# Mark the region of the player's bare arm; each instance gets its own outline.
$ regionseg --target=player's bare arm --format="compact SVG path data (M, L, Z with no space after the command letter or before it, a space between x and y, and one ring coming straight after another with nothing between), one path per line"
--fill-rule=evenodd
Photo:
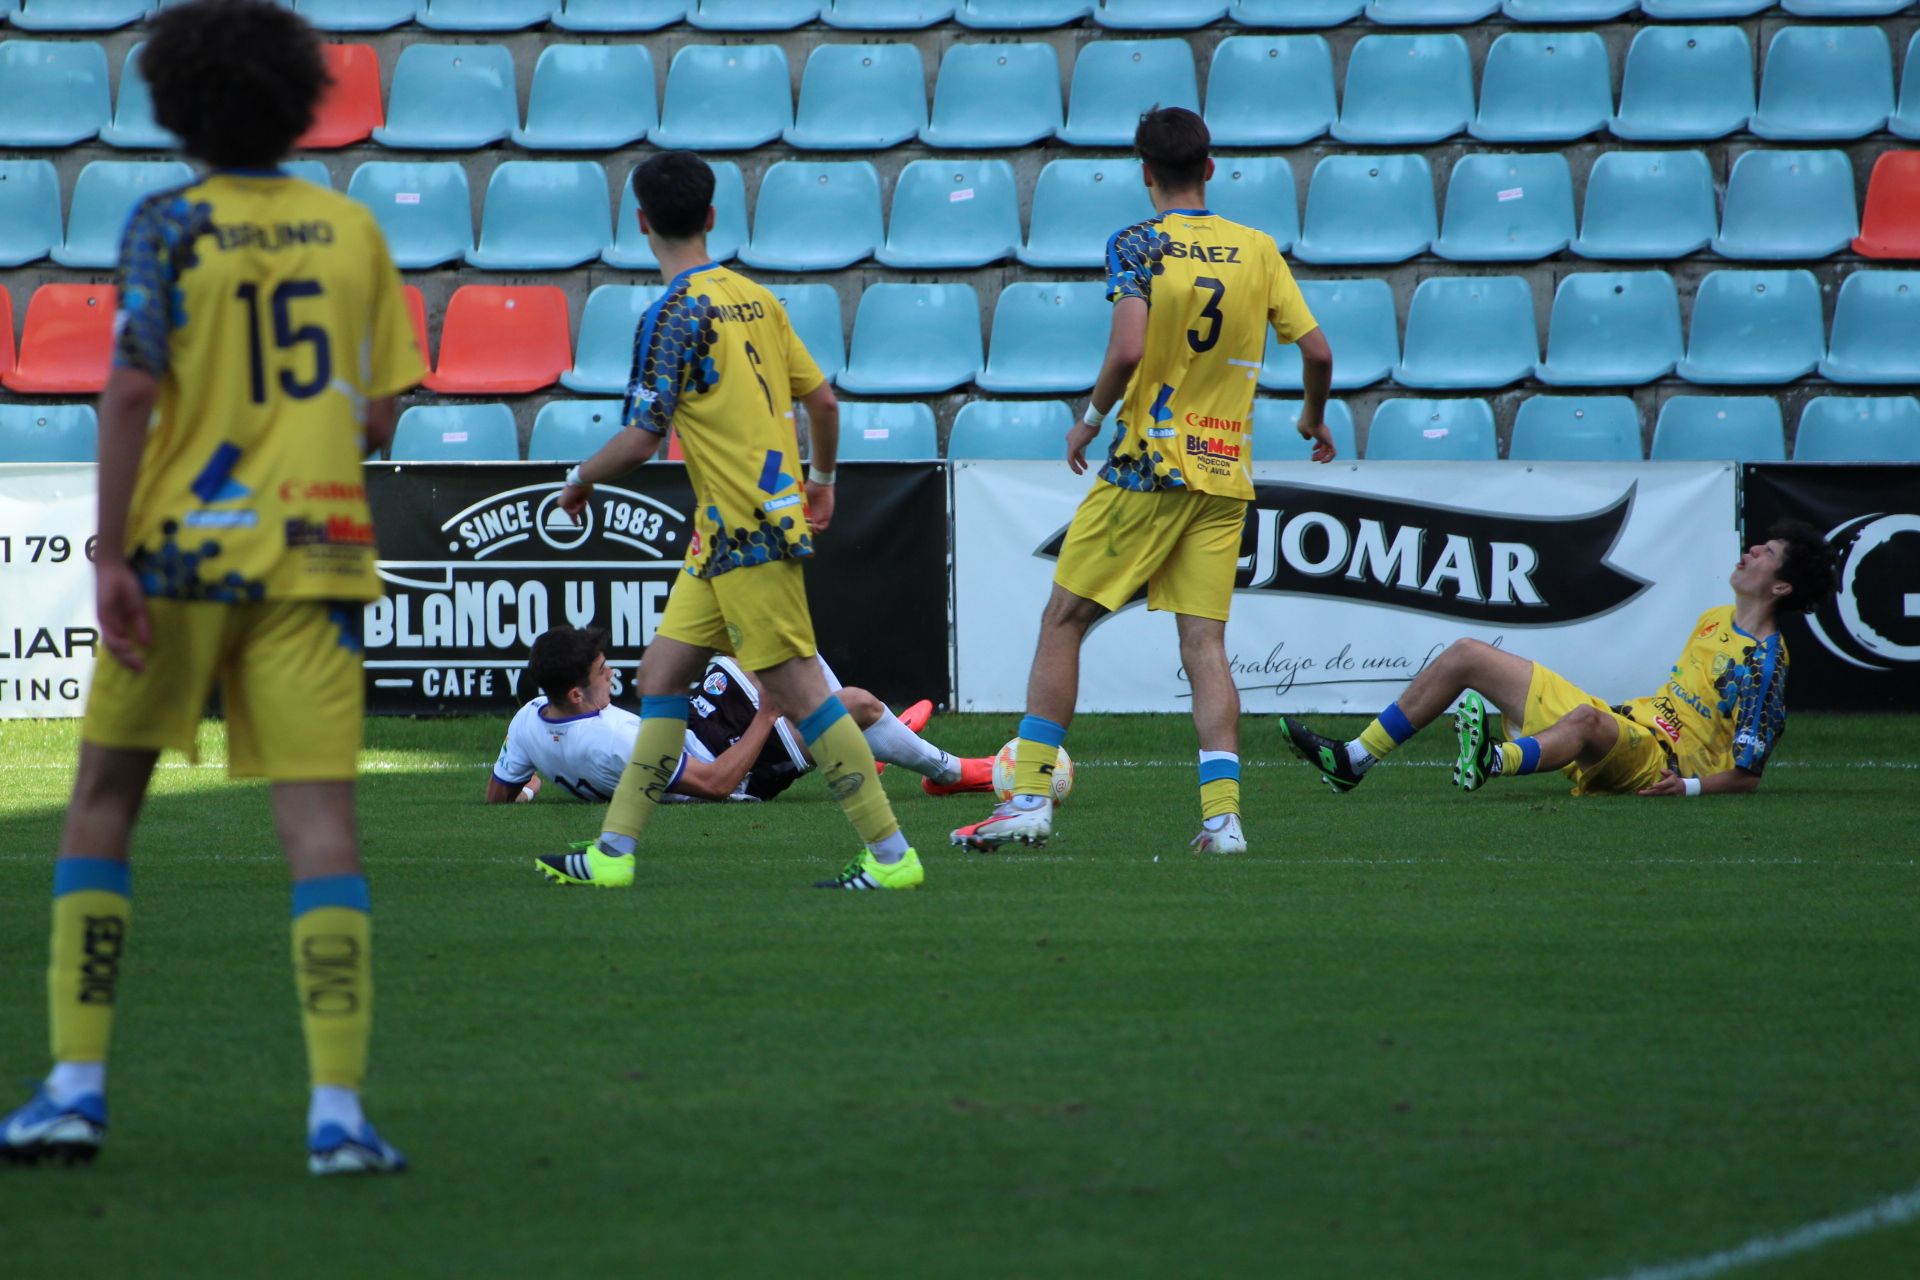
M805 487L808 525L812 532L819 533L829 527L834 509L834 487L839 439L839 408L837 398L828 382L823 382L800 398L808 414L810 442L810 465Z
M1758 789L1762 776L1737 767L1732 769L1698 778L1699 794L1750 794ZM1638 795L1646 797L1687 796L1686 780L1669 770L1653 785L1639 790Z
M619 477L650 460L660 447L665 437L651 430L631 426L615 434L593 456L570 471L557 505L569 515L577 519L590 497L593 486L597 483Z
M763 704L739 739L710 763L688 757L683 762L680 774L670 791L709 800L726 800L738 789L763 749L778 715L769 704Z
M1114 305L1107 349L1084 418L1070 430L1067 437L1067 461L1074 475L1083 474L1088 466L1084 451L1097 437L1106 416L1123 395L1144 353L1150 308L1144 299L1128 296Z
M542 785L542 780L538 774L533 774L524 783L517 787L503 782L489 775L487 781L485 802L489 804L526 803L535 799Z
M364 436L368 450L382 450L391 444L396 429L399 412L398 397L382 397L368 402L364 418Z
M96 602L103 642L116 661L136 672L145 671L143 652L151 640L145 595L125 556L126 530L133 491L149 425L159 394L159 382L150 373L122 366L113 369L99 399L98 536L95 562Z
M1324 409L1330 389L1333 366L1332 350L1323 330L1316 328L1301 337L1296 345L1302 360L1303 403L1296 427L1303 438L1313 441L1312 460L1318 463L1329 463L1338 455L1324 419Z

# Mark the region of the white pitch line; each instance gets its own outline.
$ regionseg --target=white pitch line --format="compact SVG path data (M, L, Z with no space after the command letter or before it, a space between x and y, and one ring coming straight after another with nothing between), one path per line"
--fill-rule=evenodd
M1771 1261L1814 1250L1843 1239L1899 1225L1920 1218L1920 1184L1861 1209L1812 1222L1777 1235L1756 1237L1731 1249L1694 1259L1639 1268L1615 1275L1607 1280L1698 1280L1738 1268Z
M493 761L453 761L437 760L415 761L375 759L361 762L361 772L403 771L412 772L461 771L490 768ZM1920 770L1920 761L1788 761L1769 764L1769 769L1829 771L1840 770ZM1075 768L1132 769L1195 768L1194 760L1075 759ZM155 766L161 770L226 770L227 761L208 757L196 765L179 760L163 760ZM1447 769L1454 766L1451 760L1388 760L1373 766L1381 768ZM73 762L39 762L6 766L13 771L74 771ZM1289 759L1242 759L1243 767L1294 769L1299 762Z

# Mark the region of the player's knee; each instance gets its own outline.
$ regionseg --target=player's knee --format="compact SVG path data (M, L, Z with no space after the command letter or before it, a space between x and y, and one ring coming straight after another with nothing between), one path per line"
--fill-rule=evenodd
M865 689L853 687L842 687L837 693L848 713L861 728L867 728L879 720L885 708L877 698Z
M1600 729L1602 723L1606 718L1605 714L1591 704L1584 704L1574 708L1561 721L1574 731L1584 740L1591 739Z

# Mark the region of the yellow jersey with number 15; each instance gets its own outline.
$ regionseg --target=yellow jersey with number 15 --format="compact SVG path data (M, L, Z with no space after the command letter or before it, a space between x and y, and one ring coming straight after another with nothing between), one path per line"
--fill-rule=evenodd
M1253 400L1270 326L1282 342L1294 343L1318 326L1272 237L1204 210L1171 210L1114 234L1107 248L1108 296L1112 302L1135 296L1148 302L1149 320L1143 355L1125 392L1114 438L1099 478L1124 489L1141 490L1184 489L1250 500L1254 494L1249 472Z

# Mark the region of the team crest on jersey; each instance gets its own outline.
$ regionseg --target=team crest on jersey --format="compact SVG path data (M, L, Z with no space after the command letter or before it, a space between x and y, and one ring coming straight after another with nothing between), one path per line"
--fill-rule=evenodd
M729 687L729 680L725 673L719 670L714 670L707 675L703 683L703 690L708 696L716 698L724 696Z

